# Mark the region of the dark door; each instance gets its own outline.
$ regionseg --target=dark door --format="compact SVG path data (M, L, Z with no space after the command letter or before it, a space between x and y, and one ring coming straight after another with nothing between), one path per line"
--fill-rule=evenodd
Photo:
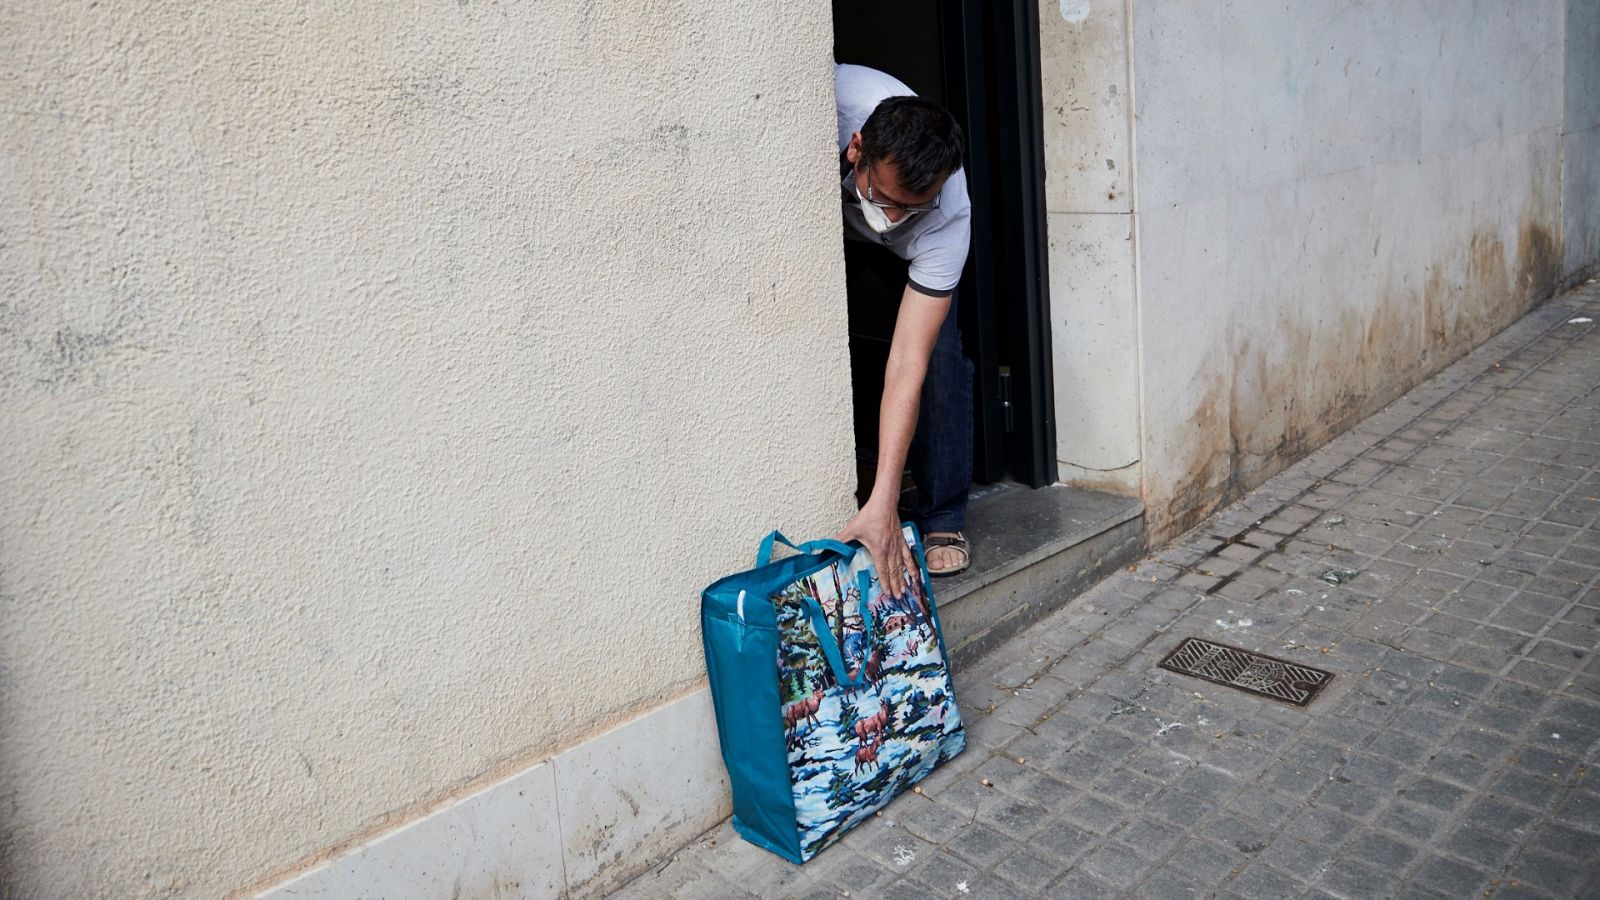
M966 176L973 205L973 241L960 287L959 316L965 350L974 363L974 481L987 483L1006 477L1036 487L1056 481L1045 246L1037 3L932 2L857 4L834 1L835 61L872 66L896 76L919 95L947 106L962 124L967 138ZM894 314L904 283L904 266L870 245L845 242L858 454L868 472L877 447L877 413Z

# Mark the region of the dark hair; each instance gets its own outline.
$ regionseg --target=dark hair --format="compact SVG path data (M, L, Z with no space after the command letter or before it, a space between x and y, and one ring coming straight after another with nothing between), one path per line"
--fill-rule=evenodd
M950 113L936 104L914 96L897 96L880 101L861 128L861 167L880 161L891 161L898 167L900 187L914 194L921 194L928 190L940 179L961 167L962 158L962 136L960 127Z

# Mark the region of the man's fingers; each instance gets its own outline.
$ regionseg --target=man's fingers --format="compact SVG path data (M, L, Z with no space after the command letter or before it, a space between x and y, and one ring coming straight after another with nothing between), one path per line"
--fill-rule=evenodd
M894 556L886 551L890 548L885 547L873 556L879 561L880 579L883 590L890 596L898 596L900 592L898 584L898 573Z

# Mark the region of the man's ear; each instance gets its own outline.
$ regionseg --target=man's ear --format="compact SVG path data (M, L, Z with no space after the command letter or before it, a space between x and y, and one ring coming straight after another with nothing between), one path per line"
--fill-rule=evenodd
M857 165L861 156L861 133L857 131L852 133L852 135L846 147L846 158L851 165Z

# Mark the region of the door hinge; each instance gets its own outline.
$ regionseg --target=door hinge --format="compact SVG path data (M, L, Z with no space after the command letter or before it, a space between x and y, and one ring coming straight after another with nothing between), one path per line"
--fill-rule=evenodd
M999 366L998 391L1001 409L1003 414L1004 432L1008 435L1014 431L1014 409L1012 401L1012 390L1011 371L1009 366Z

